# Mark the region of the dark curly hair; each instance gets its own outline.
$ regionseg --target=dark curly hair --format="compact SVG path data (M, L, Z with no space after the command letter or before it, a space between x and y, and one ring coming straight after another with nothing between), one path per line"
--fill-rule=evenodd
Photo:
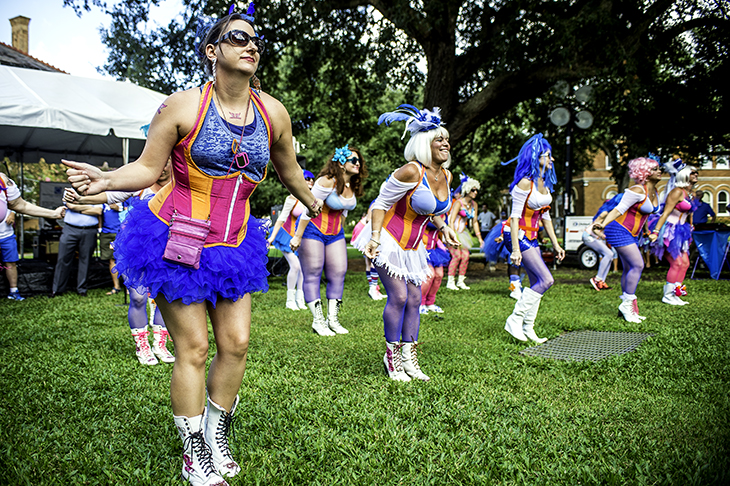
M336 180L336 190L338 194L342 194L345 187L343 172L340 168L340 162L333 160L336 152L333 151L324 167L320 171L317 178L325 176ZM359 174L352 176L350 180L350 187L354 195L358 198L362 196L364 189L361 184L368 175L365 159L359 149L354 146L348 146L350 151L357 154L360 160L360 169Z

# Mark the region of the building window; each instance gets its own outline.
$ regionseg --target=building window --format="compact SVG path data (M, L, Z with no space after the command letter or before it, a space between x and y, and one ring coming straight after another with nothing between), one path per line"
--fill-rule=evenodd
M612 168L611 161L609 155L606 154L605 157L605 169L607 170L611 170Z
M717 193L717 203L718 207L717 214L720 216L726 216L730 215L728 206L730 195L728 191L722 190Z
M728 160L728 156L718 156L715 161L715 168L718 169L726 169L730 168L730 165Z
M709 156L705 155L700 155L700 169L713 169L712 160Z

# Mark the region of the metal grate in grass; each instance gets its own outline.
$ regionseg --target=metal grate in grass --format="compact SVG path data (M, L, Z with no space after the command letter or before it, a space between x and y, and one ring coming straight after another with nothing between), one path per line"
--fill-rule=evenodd
M576 331L561 335L540 345L528 348L519 353L529 356L537 356L550 359L582 361L587 360L595 362L613 355L621 355L634 350L646 339L653 334L622 332L606 332L585 330L587 331Z

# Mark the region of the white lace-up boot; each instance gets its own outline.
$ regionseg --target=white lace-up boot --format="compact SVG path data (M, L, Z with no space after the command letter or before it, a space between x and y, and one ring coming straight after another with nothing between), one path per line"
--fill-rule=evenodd
M158 364L158 361L150 347L148 339L149 333L146 326L145 328L133 329L131 330L136 346L136 355L140 363L144 365L154 365Z
M512 335L512 336L520 341L526 342L527 340L523 331L523 326L525 315L528 309L528 303L524 292L520 295L520 299L516 303L512 314L507 319L504 329Z
M405 373L413 379L416 379L424 381L429 381L430 377L423 373L418 362L417 351L418 342L404 342L402 345L402 366Z
M392 380L397 381L409 382L411 379L404 371L402 363L402 356L401 349L403 344L396 342L386 342L386 352L383 359L386 372Z
M322 307L322 303L320 299L307 303L307 304L313 316L312 328L314 332L322 336L334 336L337 334L330 330L325 319Z
M168 336L169 336L167 329L162 326L152 325L153 333L153 342L152 351L159 360L166 363L171 363L175 362L175 356L170 353L166 346Z
M233 477L237 475L241 469L232 456L229 445L228 437L232 430L234 415L237 406L239 402L239 398L237 395L229 413L208 397L206 410L207 418L207 423L205 429L205 440L211 449L212 459L216 469L222 477Z
M460 275L456 284L457 287L464 290L468 290L471 288L465 284L465 275Z
M296 291L297 290L293 289L291 290L287 290L287 297L285 307L288 309L296 311L300 310L299 307L296 302Z
M534 330L534 324L541 301L542 295L529 288L525 288L522 293L525 300L526 310L523 322L523 334L531 340L540 344L545 342L548 338L541 338L537 336Z
M342 305L342 299L328 299L328 326L330 330L338 334L347 334L350 332L342 326L339 322L338 317L340 309Z
M205 415L203 414L194 417L174 416L175 424L183 441L183 454L182 477L193 486L228 486L227 482L218 473L213 462L211 450L204 437Z
M298 289L296 291L296 296L295 300L297 305L300 310L307 310L307 306L304 298L304 294L302 290Z
M454 276L447 276L447 282L446 289L458 291L459 289L456 285Z
M619 313L618 316L623 317L626 321L634 323L641 323L643 319L638 314L638 305L636 305L636 297L632 295L625 294L621 296L622 302L618 308Z

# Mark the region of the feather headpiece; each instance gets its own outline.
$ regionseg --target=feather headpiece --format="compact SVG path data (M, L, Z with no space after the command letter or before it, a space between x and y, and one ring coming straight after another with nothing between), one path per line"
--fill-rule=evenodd
M661 164L661 161L659 156L653 153L649 152L647 156L647 158L651 159L655 161L660 164Z
M670 175L669 180L665 189L662 193L660 197L660 203L664 204L666 198L669 194L676 186L676 180L677 174L688 165L678 158L670 161L666 163L662 164L664 171Z
M406 125L401 140L405 137L405 132L410 131L411 136L419 132L432 130L444 125L440 115L440 107L435 107L431 110L426 109L420 110L414 106L409 104L402 104L394 111L381 114L378 120L378 125L385 123L388 127L392 122L399 121L405 121Z
M461 190L463 185L469 178L464 172L461 172L460 178L460 182L459 186L451 192L452 198L456 193L461 194Z
M337 148L334 155L332 160L338 162L343 165L345 164L348 158L352 155L352 151L349 150L349 144L347 144L341 148Z

